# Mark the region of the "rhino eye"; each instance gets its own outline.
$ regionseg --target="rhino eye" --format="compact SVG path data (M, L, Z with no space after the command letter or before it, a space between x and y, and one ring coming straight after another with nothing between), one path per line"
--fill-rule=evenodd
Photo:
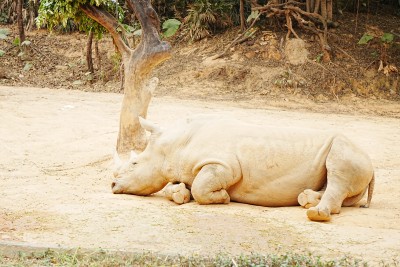
M132 162L132 165L136 165L138 163L136 162Z

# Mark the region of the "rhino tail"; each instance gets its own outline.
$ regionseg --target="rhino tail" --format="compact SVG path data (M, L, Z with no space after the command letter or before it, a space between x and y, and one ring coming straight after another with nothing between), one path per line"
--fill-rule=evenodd
M346 207L352 206L361 200L364 196L368 189L367 203L363 205L359 206L363 208L368 208L370 204L374 190L375 178L374 173L367 187L360 193L351 197L346 198L343 202L342 205L343 206L348 206Z
M368 186L368 191L367 202L365 205L359 206L365 208L369 208L372 198L375 184L375 175L373 174L372 178Z

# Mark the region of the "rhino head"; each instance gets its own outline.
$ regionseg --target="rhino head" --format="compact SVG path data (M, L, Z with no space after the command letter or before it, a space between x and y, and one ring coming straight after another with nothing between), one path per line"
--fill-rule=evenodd
M115 179L111 185L113 194L123 194L148 195L160 191L168 182L167 178L163 176L162 171L164 156L162 152L154 143L158 136L162 134L162 130L157 126L142 118L139 118L140 123L143 128L152 133L148 144L142 153L138 154L132 151L128 161L124 162L120 159L116 151L114 155L115 168L114 175Z

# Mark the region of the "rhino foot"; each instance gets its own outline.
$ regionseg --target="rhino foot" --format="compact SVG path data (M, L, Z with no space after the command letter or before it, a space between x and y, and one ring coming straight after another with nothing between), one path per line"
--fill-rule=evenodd
M319 203L322 196L323 195L319 192L314 191L310 189L307 189L298 195L298 202L302 207L306 208L315 207Z
M310 220L315 221L328 221L331 219L330 210L327 208L321 209L317 207L310 207L307 211L307 215Z
M181 184L168 184L164 189L164 193L167 198L173 201L178 204L182 204L190 202L190 199L191 195L190 190L187 189L184 183L179 183Z

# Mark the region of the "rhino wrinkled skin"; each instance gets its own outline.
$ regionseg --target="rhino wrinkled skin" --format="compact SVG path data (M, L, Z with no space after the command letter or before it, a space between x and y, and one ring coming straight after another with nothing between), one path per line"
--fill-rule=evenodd
M179 122L169 128L164 130L144 119L140 119L142 127L151 132L149 142L145 150L137 156L133 154L127 162L120 163L114 175L116 179L112 184L112 193L119 194L149 195L163 189L168 198L179 204L189 202L191 197L200 204L228 203L231 201L271 207L300 205L307 209L307 215L310 220L321 221L329 220L332 214L339 213L342 206L351 206L361 200L369 187L366 207L370 205L374 182L374 173L370 157L343 135L333 132L293 128L274 127L251 124L232 119L207 116L197 116Z

